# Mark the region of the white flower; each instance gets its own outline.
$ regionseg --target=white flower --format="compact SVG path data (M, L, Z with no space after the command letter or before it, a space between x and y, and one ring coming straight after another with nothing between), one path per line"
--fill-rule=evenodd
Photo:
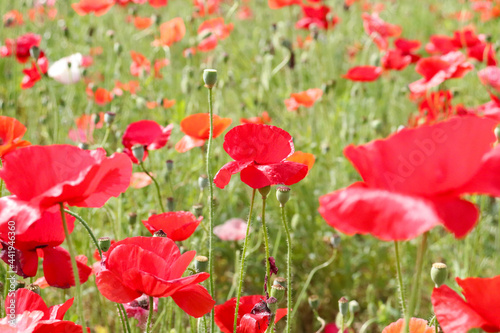
M83 68L82 69L83 56L79 53L77 53L61 59L53 63L50 67L48 71L48 76L59 82L63 84L71 84L76 83L81 80Z

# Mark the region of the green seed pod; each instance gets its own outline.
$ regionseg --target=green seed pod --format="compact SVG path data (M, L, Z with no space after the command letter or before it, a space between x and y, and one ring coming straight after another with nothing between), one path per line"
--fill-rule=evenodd
M166 169L168 173L171 173L173 171L174 165L174 161L172 160L167 160L166 163Z
M32 58L36 61L39 59L40 54L40 50L38 46L32 46L29 50L29 52Z
M277 188L276 195L281 207L285 206L285 205L288 201L290 197L290 193L291 189L289 187L283 186L281 186Z
M40 295L41 291L40 286L39 286L35 284L31 284L26 287L26 289L27 289L39 295Z
M280 302L284 299L286 291L286 288L279 284L273 284L271 287L271 296L277 299L278 302Z
M286 289L287 284L287 280L285 278L281 277L276 277L273 283L273 285L278 285L285 288Z
M171 212L175 210L175 205L174 198L172 197L168 197L167 200L167 209L170 213Z
M278 301L276 297L271 296L266 302L269 309L270 309L271 313L272 314L276 313L276 312L278 308Z
M205 69L203 73L203 78L205 85L208 89L212 89L215 85L217 81L217 70L213 69Z
M354 314L360 311L360 306L358 302L355 300L353 300L349 302L349 311Z
M89 149L89 145L86 143L82 143L84 142L80 143L79 142L78 147L83 150L87 150Z
M198 179L198 184L201 191L209 186L209 181L207 175L201 175Z
M135 212L131 212L128 214L129 218L129 225L134 226L137 220L137 214Z
M447 271L447 266L443 263L435 263L432 265L431 272L431 277L436 287L437 288L444 284L446 280L448 272Z
M167 234L161 229L157 231L153 234L153 237L159 237L166 238L167 236Z
M116 115L116 113L112 112L106 112L104 116L104 121L108 126L112 124L114 122Z
M141 163L142 163L144 156L144 146L142 145L136 145L132 147L132 153L135 158Z
M197 205L193 205L192 211L193 209L193 213L198 219L201 215L202 217L203 211L203 205L199 204L195 204Z
M308 298L309 307L310 306L312 310L317 310L319 306L319 297L317 295L313 295Z
M102 252L107 252L109 249L111 245L111 239L108 237L102 237L98 239L98 243L100 248Z
M206 272L208 267L208 258L205 256L196 256L195 259L195 270L198 272Z
M349 302L347 298L345 297L341 297L338 302L339 306L339 311L341 315L345 317L349 312Z
M263 199L267 198L268 195L271 189L271 186L265 186L267 187L260 188L258 189Z

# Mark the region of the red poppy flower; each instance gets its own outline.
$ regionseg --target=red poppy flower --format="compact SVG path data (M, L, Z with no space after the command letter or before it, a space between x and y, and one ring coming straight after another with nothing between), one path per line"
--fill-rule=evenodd
M181 131L186 134L175 146L176 150L181 153L185 152L193 148L203 146L205 142L209 139L210 130L209 115L208 113L198 113L186 117L180 122ZM233 120L229 118L222 118L216 115L213 115L213 138L220 136L230 125Z
M348 70L346 74L341 77L353 81L365 82L369 82L374 81L378 79L382 73L383 69L381 67L371 66L357 66Z
M234 26L232 23L225 25L223 17L218 17L216 18L210 19L203 22L199 27L197 31L199 35L209 32L216 36L218 39L222 40L228 37L231 31L233 30Z
M326 6L312 7L314 6L306 6L302 5L303 16L296 24L296 28L303 29L309 29L311 25L314 25L321 29L325 29L332 28L339 22L339 18L337 16L333 16L330 21L329 18L331 9Z
M197 218L190 212L178 211L180 212L169 212L150 216L147 220L141 221L151 234L161 230L167 234L167 237L175 241L183 241L189 238L194 232L203 219L203 217Z
M156 150L160 149L166 145L170 137L173 128L173 124L163 127L151 120L143 120L129 124L122 138L122 143L125 147L124 152L129 156L133 163L137 164L140 162L132 155L132 147L136 145L140 145L144 146L144 156L143 161L147 158L149 150Z
M73 3L71 6L75 11L78 15L83 16L92 13L96 16L101 16L108 12L110 8L114 5L114 0L80 0L80 3Z
M176 104L176 100L175 99L171 100L170 100L166 98L165 97L162 101L162 106L165 108L169 108L175 105Z
M3 16L3 26L6 27L11 27L20 26L24 24L22 13L16 10L12 10L8 12Z
M428 322L425 320L417 318L410 318L409 333L435 333L435 326L429 327ZM395 322L384 328L383 333L401 333L406 320L400 319Z
M386 50L388 47L388 38L393 37L397 37L401 34L402 28L396 25L390 24L381 19L377 13L369 14L364 12L362 15L364 29L366 33L370 36L378 47L382 50Z
M130 51L131 59L132 57L132 62L130 66L130 71L133 76L140 76L145 72L149 74L151 69L151 64L149 60L143 55L140 53L134 51Z
M14 295L9 295L5 301L5 308L8 309L13 304L15 304L15 315L16 326L12 327L10 316L0 319L0 330L7 333L12 332L48 333L49 332L82 333L83 331L82 327L70 321L64 321L63 319L66 312L73 305L73 297L64 303L48 307L40 295L27 289L22 288L15 291Z
M149 17L145 17L135 16L133 19L133 23L136 28L140 30L143 30L149 28L153 23L153 19Z
M481 62L485 62L489 66L497 66L496 53L493 44L489 43L479 43L467 49L467 54L469 58L475 59Z
M412 57L409 55L404 55L401 51L397 49L389 50L384 54L381 60L382 66L385 70L402 70L408 66L412 62Z
M260 117L242 118L240 118L240 123L243 124L249 123L260 124L270 124L272 121L267 111L264 111Z
M0 175L9 191L23 201L29 201L32 206L47 208L60 203L65 203L71 206L101 208L111 196L116 197L128 188L132 171L132 166L128 157L124 154L118 153L107 158L104 149L91 150L83 150L77 147L69 145L51 145L49 146L31 146L11 152L4 157L4 165L0 171ZM20 173L24 177L19 177Z
M93 94L94 100L97 105L103 106L107 104L113 100L113 96L112 93L104 88L97 88L95 92L93 92Z
M440 55L445 54L452 52L459 51L460 47L456 42L456 40L452 37L447 36L443 35L432 35L430 39L429 43L426 44L425 49L428 53Z
M256 304L260 303L265 297L258 295L253 295L251 296L241 296L240 301L237 323L237 333L261 333L266 331L270 320L270 316L268 313L264 314L251 314L252 310ZM222 304L215 306L214 310L215 316L215 322L219 328L224 333L233 333L236 302L236 298L231 298L231 299ZM275 322L277 322L286 316L287 310L286 308L282 309L278 309L275 318Z
M323 91L318 88L312 88L314 89L309 89L305 91L297 93L292 93L290 99L286 99L284 102L286 106L288 111L293 111L297 110L301 106L308 107L312 107L318 99L322 97Z
M478 76L480 80L480 82L488 88L490 88L494 90L494 92L489 92L495 94L500 95L500 68L492 66L488 66L478 72Z
M445 120L457 114L458 108L460 106L454 106L452 101L453 97L451 91L438 91L429 93L421 100L419 107L419 115L411 118L409 122L409 126L414 127L420 126L424 124L432 124L436 122Z
M215 49L216 48L218 44L218 40L216 36L214 35L209 35L201 41L200 42L196 50L200 51L201 52L208 52Z
M293 139L287 132L277 127L268 125L248 124L243 124L235 127L226 134L223 147L224 149L235 161L228 163L221 168L215 176L214 181L217 187L223 188L229 183L230 179L233 174L240 173L240 177L242 182L255 189L278 184L292 185L303 179L307 174L307 166L299 163L286 161L285 159L294 153Z
M423 94L429 89L438 85L449 79L457 78L461 78L471 70L472 70L474 66L466 61L466 57L460 52L451 52L442 56L435 56L427 58L423 58L419 60L416 66L416 72L423 76L423 78L410 84L409 87L410 91L414 94Z
M160 39L156 39L153 43L153 46L170 46L175 43L180 41L184 36L186 32L186 28L183 19L178 17L166 22L165 22L160 25Z
M94 130L97 129L102 128L104 121L104 113L100 112L99 114L85 114L81 116L75 120L76 125L77 129L70 129L68 135L71 140L75 142L92 143L94 142L93 135ZM95 123L97 119L97 124Z
M401 38L399 38L394 41L394 45L397 49L401 51L402 55L407 56L408 54L411 58L411 63L415 63L416 62L421 58L419 54L414 53L419 49L421 45L420 41L416 40L409 40Z
M468 278L464 279L456 278L456 282L463 289L462 293L465 297L465 300L450 288L445 285L434 289L432 295L432 302L437 319L444 333L466 333L473 328L480 328L487 332L496 332L500 331L500 318L498 314L500 310L500 295L497 290L500 290L500 275L493 278Z
M287 6L303 4L301 0L268 0L268 6L272 9L279 9Z
M40 213L38 209L14 197L14 196L0 198L0 243L2 247L0 254L1 259L12 264L8 254L9 240L8 234L10 221L14 221L16 226L15 253L15 260L13 264L17 275L27 278L35 276L38 268L38 255L44 258L43 268L45 277L49 285L60 288L68 288L75 285L69 253L59 246L64 240L65 236L58 207L54 206ZM81 257L78 263L80 282L86 282L91 272L91 268L81 261L85 258ZM73 232L74 220L72 216L66 215L69 232Z
M137 81L130 81L127 83L123 83L119 81L115 81L115 86L113 89L113 94L117 95L119 96L123 94L123 91L127 91L131 93L129 94L135 95L137 91L138 90L139 90L140 83Z
M168 4L168 0L149 0L149 5L155 8L159 8L167 5Z
M320 206L319 211L328 224L347 234L370 234L382 240L407 240L413 238L437 225L442 224L457 237L463 237L474 227L478 218L478 210L473 204L460 198L465 193L479 193L500 196L500 184L497 175L500 165L500 148L491 148L496 139L493 132L497 122L490 119L468 115L459 117L454 117L447 121L411 129L404 129L384 140L377 140L361 146L348 146L344 151L345 155L357 169L364 181L320 197Z
M154 74L155 78L159 78L159 79L163 78L163 76L160 72L162 68L168 66L170 63L169 59L165 58L163 59L159 59L155 60L154 67Z
M41 40L41 36L36 34L31 33L27 33L19 37L15 40L10 39L6 39L5 45L0 48L0 56L3 57L11 56L15 51L16 58L18 62L22 63L26 63L30 57L30 49L34 46L39 46Z
M308 169L308 171L311 170L315 162L315 157L314 155L310 153L306 153L299 151L295 151L293 154L286 159L287 161L296 162L298 163L307 165Z
M160 237L133 237L114 243L104 255L104 260L102 264L102 270L96 274L96 284L102 295L113 302L122 303L127 303L132 301L144 294L155 297L172 297L176 304L189 315L198 318L211 311L215 303L205 288L198 284L209 278L209 274L204 272L184 277L182 276L195 255L195 251L188 251L181 255L179 249L171 239Z
M195 12L193 16L198 17L204 17L204 16L213 14L217 12L218 12L221 0L193 0L195 9Z
M20 122L16 119L5 116L0 116L0 158L1 158L8 153L13 151L19 148L27 146L32 143L21 139L26 131L26 127Z

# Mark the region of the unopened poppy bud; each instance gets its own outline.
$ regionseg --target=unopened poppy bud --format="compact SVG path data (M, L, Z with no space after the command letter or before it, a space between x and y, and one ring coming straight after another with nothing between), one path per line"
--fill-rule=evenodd
M319 297L317 295L313 295L308 298L309 307L310 306L312 310L317 310L319 306Z
M330 243L333 248L339 248L341 243L341 239L339 235L335 234L334 235L330 237Z
M114 42L114 46L113 49L116 54L120 55L122 53L123 49L122 45L120 43L116 42L115 44Z
M198 219L201 215L202 217L203 209L203 205L199 204L195 204L197 205L193 205L193 213Z
M100 121L100 115L98 114L93 114L92 117L93 122L96 126Z
M431 276L432 280L435 284L436 288L441 287L439 286L443 285L446 280L447 276L447 265L443 263L435 263L432 265L431 272Z
M288 201L290 197L290 193L291 189L289 187L283 186L281 186L277 188L276 195L281 207L285 206L285 205Z
M129 225L134 226L136 224L137 218L137 214L134 212L132 212L128 214L129 218Z
M153 237L158 237L167 238L167 234L161 229L157 231L153 234Z
M278 307L278 299L272 296L266 301L268 307L273 315L276 311Z
M355 300L353 300L349 302L349 311L354 314L360 311L360 306L358 302Z
M167 210L171 212L174 211L175 207L175 205L174 198L172 197L168 197L167 200Z
M32 46L29 50L29 52L32 58L36 61L39 59L40 54L40 50L38 46Z
M84 142L80 143L79 142L78 147L83 150L87 150L89 149L89 145L86 143L82 143Z
M341 315L345 317L348 314L349 310L349 302L347 298L345 297L341 297L338 302L339 306L339 311Z
M166 169L168 173L172 172L174 167L174 161L172 160L167 160L166 163Z
M371 122L371 127L378 133L380 133L381 132L383 128L383 124L381 120L380 119L376 119L372 121Z
M201 175L198 179L198 183L200 190L202 190L208 187L209 183L207 175Z
M91 37L94 35L95 29L95 28L91 26L90 28L89 26L88 32L88 36Z
M286 288L279 284L273 284L271 287L271 296L277 299L278 302L281 302L284 298L286 292Z
M108 237L102 237L98 239L98 244L102 252L107 252L109 249L111 245L111 239Z
M152 19L154 23L159 25L160 24L162 19L161 15L156 14L152 16Z
M198 272L206 272L208 267L208 258L205 256L196 256L195 259L195 270Z
M498 141L499 139L500 141L500 128L496 127L498 128L495 128L494 133Z
M106 32L106 36L111 39L113 39L115 35L115 32L112 30L107 30Z
M260 188L258 189L263 199L267 198L268 195L271 189L271 186L265 186L267 187Z
M26 289L27 289L39 295L40 295L40 286L39 286L35 284L31 284L26 287Z
M210 89L212 89L215 85L217 81L217 70L213 69L205 69L203 73L203 79L206 87Z
M112 124L114 122L116 115L116 113L112 112L106 112L104 116L104 121L108 126Z
M281 277L276 277L274 280L273 285L278 285L282 287L286 288L287 284L287 280L285 278Z
M25 288L26 284L24 281L18 280L17 282L16 280L15 290L22 289L20 288Z
M144 146L142 145L136 145L132 147L132 153L135 158L140 162L138 163L142 163L144 156Z

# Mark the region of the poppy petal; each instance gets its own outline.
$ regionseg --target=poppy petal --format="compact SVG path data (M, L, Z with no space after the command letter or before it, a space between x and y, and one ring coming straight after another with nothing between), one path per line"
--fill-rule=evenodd
M359 66L349 69L348 72L342 76L343 78L351 80L351 81L368 82L374 81L378 79L382 73L383 69L381 67L371 66Z
M175 146L176 151L180 153L183 153L196 147L201 147L205 144L205 140L201 139L197 139L192 137L188 135L185 135Z
M142 292L138 292L124 285L118 277L112 272L106 269L102 269L101 271L96 274L96 284L99 291L104 297L113 302L120 303L127 303L132 301L141 296Z
M61 247L57 247L53 248L43 248L44 257L43 264L44 275L49 285L63 289L67 289L75 285L74 276L69 252ZM92 272L92 268L77 260L77 264L79 277L82 284L86 282Z
M229 183L232 175L241 172L245 168L253 163L252 161L246 162L232 161L224 165L217 173L214 178L214 182L216 186L222 189Z
M463 290L463 294L470 306L486 320L491 326L496 326L489 329L496 331L500 330L500 318L498 315L500 312L500 294L496 291L500 290L500 275L492 278L469 278L463 279L457 278L456 280L458 284Z
M258 165L250 165L246 168L242 170L240 175L242 182L255 189L261 188L267 186L280 184L291 185L296 183L303 179L307 174L308 169L306 165L294 162L284 161L278 164Z
M189 315L193 317L198 318L210 312L214 306L215 302L212 298L208 292L206 288L198 284L187 286L179 290L173 294L171 296L176 304L185 312Z
M447 229L453 233L456 238L461 238L467 235L473 228L476 224L479 218L479 212L477 207L470 202L457 198L453 198L449 199L437 199L431 200L434 202L436 211L442 222Z

